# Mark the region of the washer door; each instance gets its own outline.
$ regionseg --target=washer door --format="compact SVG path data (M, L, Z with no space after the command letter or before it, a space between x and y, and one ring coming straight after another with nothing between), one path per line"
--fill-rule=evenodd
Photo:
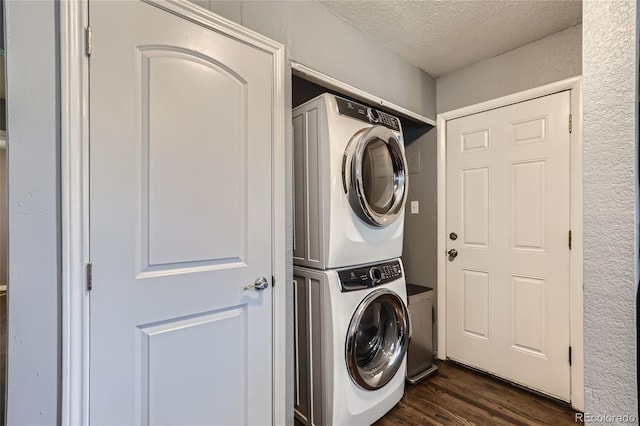
M346 342L346 362L348 371L351 378L357 385L366 390L375 390L384 386L395 376L403 361L408 345L410 334L410 328L407 308L401 298L394 292L385 289L381 289L371 293L361 302L352 318L348 331Z
M387 226L394 222L400 215L404 206L407 192L406 161L402 144L389 128L382 126L375 126L360 131L353 137L348 145L343 158L343 180L345 192L354 211L361 218L368 224L379 227Z

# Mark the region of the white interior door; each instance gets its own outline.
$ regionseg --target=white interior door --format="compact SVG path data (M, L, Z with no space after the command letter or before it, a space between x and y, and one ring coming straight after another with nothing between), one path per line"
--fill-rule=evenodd
M570 328L569 304L570 156L570 91L559 93L457 119L447 121L447 250L457 250L457 257L449 256L447 264L447 356L451 358L564 400L570 400L569 332Z
M90 69L90 255L93 266L93 288L90 293L90 420L92 424L156 424L207 425L267 424L272 422L272 289L245 289L261 276L272 279L272 161L274 66L271 54L155 5L137 1L91 1L90 10L93 44Z

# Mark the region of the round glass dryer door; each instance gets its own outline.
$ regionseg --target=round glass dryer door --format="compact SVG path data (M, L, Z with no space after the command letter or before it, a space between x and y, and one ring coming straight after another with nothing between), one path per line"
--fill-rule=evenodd
M344 188L350 203L356 214L368 224L379 227L383 227L391 224L399 217L405 204L407 184L406 163L402 144L391 130L383 126L374 126L358 133L353 137L348 146L343 159L343 178Z
M403 300L395 293L385 289L381 289L371 293L361 302L352 318L348 331L346 342L346 362L348 371L351 378L357 385L366 390L376 390L386 385L395 375L403 362L407 347L410 334L408 312Z

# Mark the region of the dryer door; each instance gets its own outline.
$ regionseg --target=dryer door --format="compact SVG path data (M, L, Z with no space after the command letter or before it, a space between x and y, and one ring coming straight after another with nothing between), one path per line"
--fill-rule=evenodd
M385 126L373 126L357 133L350 142L344 155L343 162L343 176L344 190L355 213L368 224L379 227L387 226L394 222L401 214L406 200L407 188L406 160L402 143L398 139L395 133Z
M351 378L357 385L366 390L376 390L386 385L395 375L401 366L405 356L410 335L410 328L407 308L401 298L394 292L385 289L381 289L372 292L361 302L351 320L346 341L346 362L348 371Z

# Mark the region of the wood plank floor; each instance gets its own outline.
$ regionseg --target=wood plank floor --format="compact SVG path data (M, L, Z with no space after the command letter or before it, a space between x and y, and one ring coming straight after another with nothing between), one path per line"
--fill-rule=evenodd
M425 425L575 425L574 412L570 406L520 388L500 380L449 362L437 362L439 372L417 385L406 385L404 398L392 410L374 425L378 426Z

